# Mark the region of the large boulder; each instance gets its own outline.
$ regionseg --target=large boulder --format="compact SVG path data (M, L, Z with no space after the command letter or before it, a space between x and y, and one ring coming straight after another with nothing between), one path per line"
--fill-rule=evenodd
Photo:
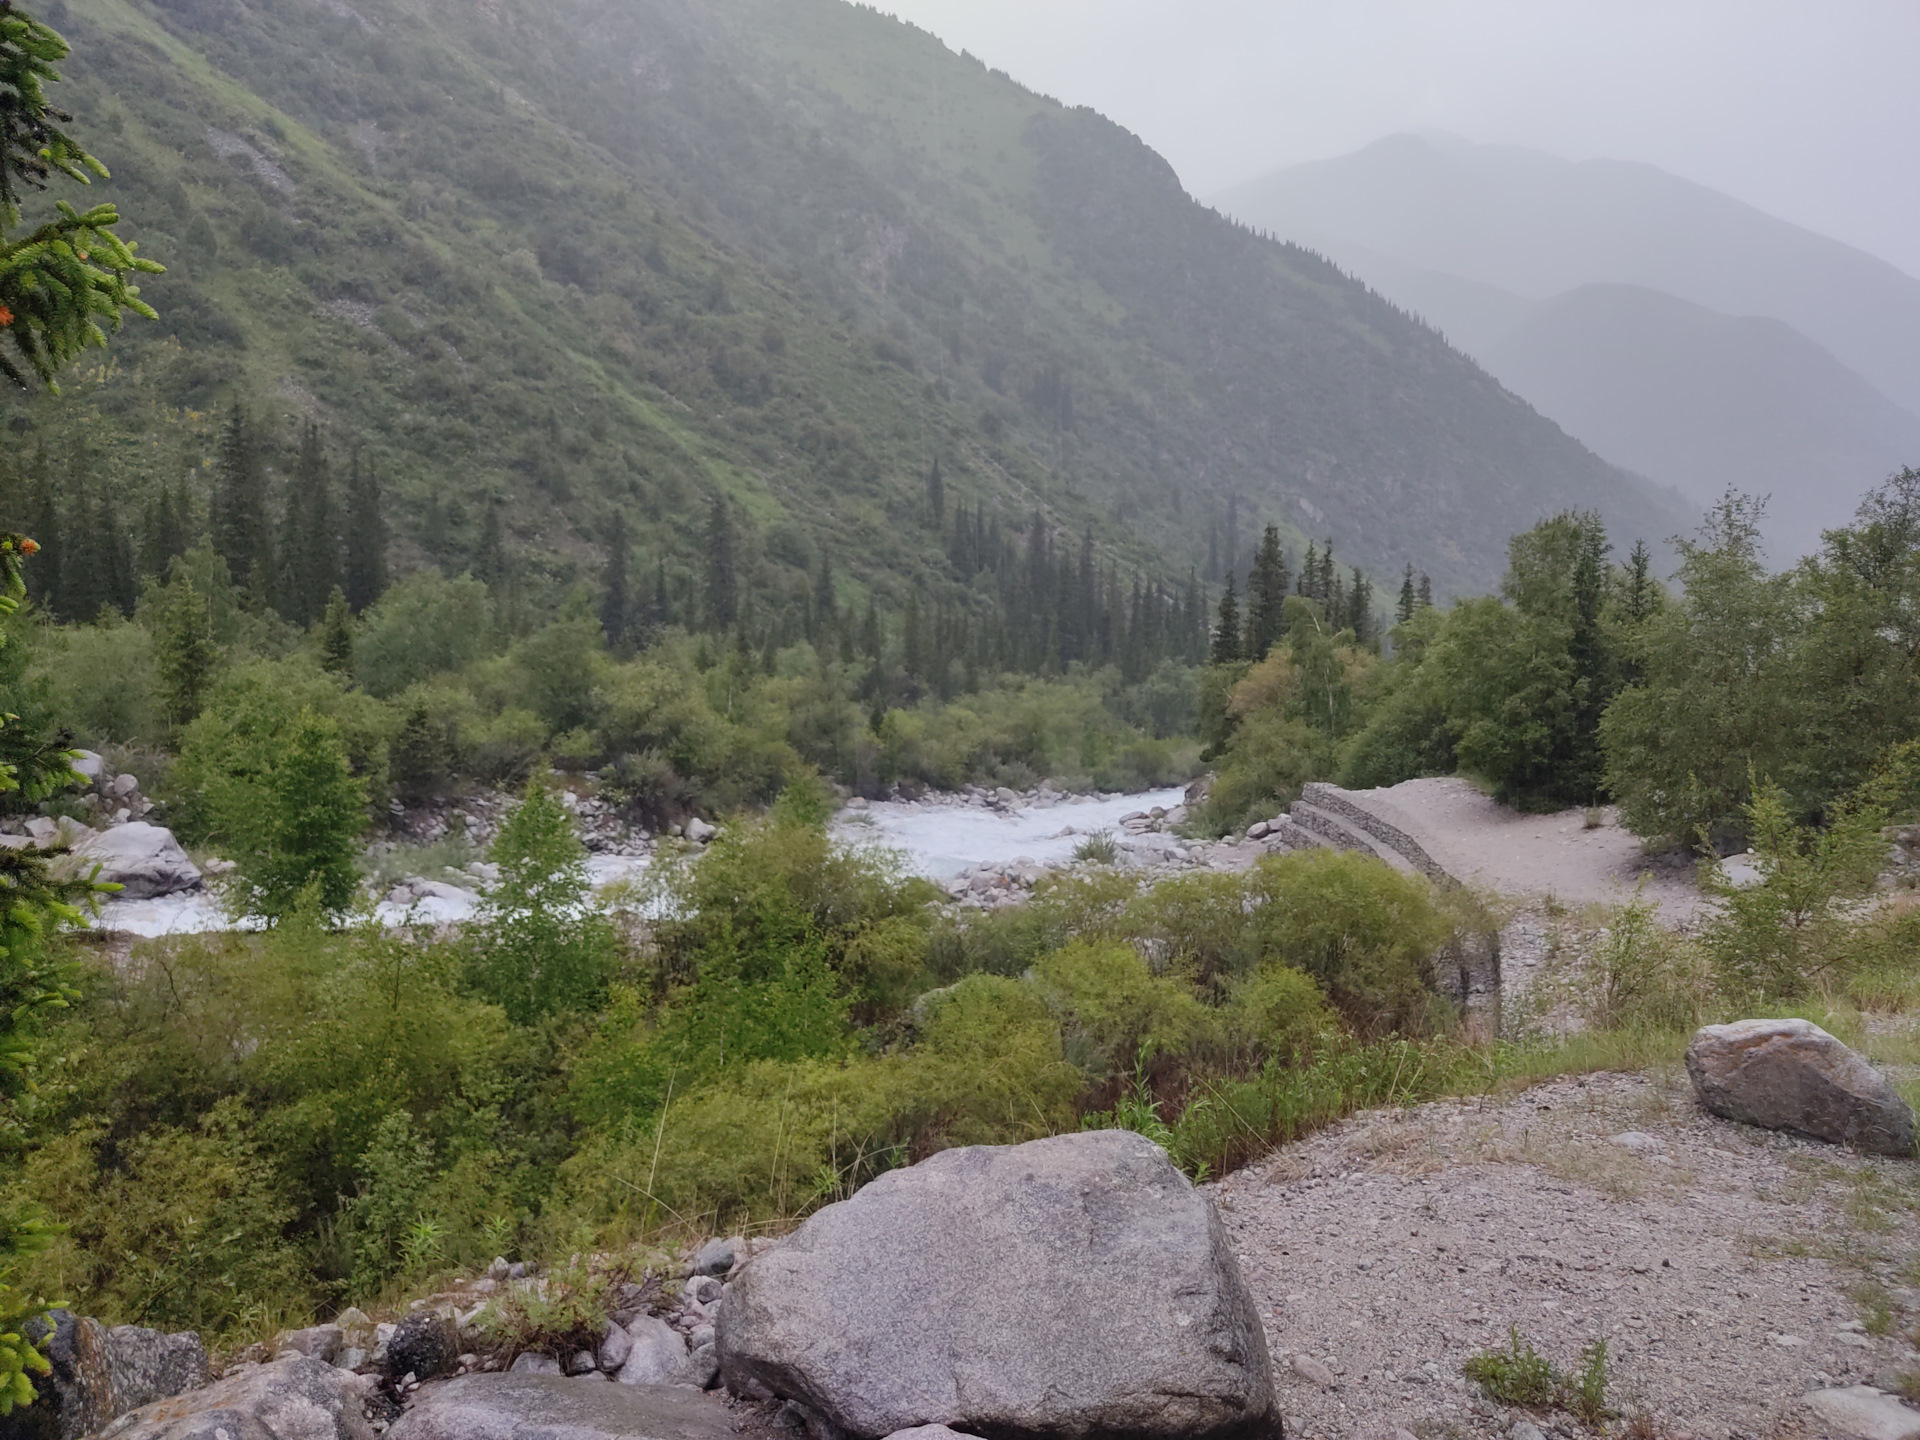
M305 1356L293 1356L267 1365L246 1367L207 1387L148 1405L125 1415L100 1432L100 1440L375 1440L363 1406L366 1382L350 1373Z
M36 1382L36 1404L0 1419L0 1440L78 1440L131 1410L209 1383L210 1369L207 1352L194 1332L167 1334L135 1326L105 1327L93 1319L58 1310L27 1327L38 1338L45 1338L52 1374Z
M1213 1205L1176 1170L1159 1147L1129 1131L1064 1135L1016 1146L955 1149L884 1176L812 1217L783 1244L748 1263L722 1299L716 1322L721 1379L736 1394L781 1396L860 1440L933 1424L1007 1440L1150 1440L1265 1440L1281 1431L1262 1324Z
M1916 1141L1913 1111L1871 1065L1820 1027L1798 1018L1751 1020L1700 1028L1689 1045L1685 1061L1698 1098L1709 1111L1728 1119L1851 1146L1874 1154L1911 1155Z
M131 822L88 836L74 845L70 857L60 862L60 869L83 877L98 866L98 881L121 884L124 899L154 898L192 889L202 884L202 874L185 853L169 829L144 822Z
M679 1387L615 1385L550 1375L495 1373L465 1376L431 1390L387 1432L387 1440L733 1440L735 1432L724 1405L700 1392Z

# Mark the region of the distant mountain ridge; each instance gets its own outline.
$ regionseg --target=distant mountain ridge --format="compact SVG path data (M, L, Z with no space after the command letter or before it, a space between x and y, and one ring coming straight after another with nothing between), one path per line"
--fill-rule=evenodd
M1448 137L1400 135L1341 158L1288 168L1218 197L1226 212L1321 251L1431 322L1508 385L1599 453L1703 500L1730 483L1774 495L1772 531L1783 547L1807 548L1889 469L1920 457L1920 282L1878 259L1650 166L1614 161L1569 162L1517 148L1475 145Z
M1307 251L1266 241L1191 200L1166 162L1109 120L1045 100L905 24L836 0L352 0L54 0L78 47L66 99L110 124L113 191L168 274L149 287L163 324L130 329L98 381L22 411L54 457L71 448L72 417L91 414L135 511L160 475L205 472L208 412L245 397L292 428L314 419L389 480L402 569L430 560L457 569L481 551L492 512L536 599L592 579L616 512L671 591L694 595L710 497L727 496L743 524L742 583L759 618L804 607L831 558L845 603L975 605L981 598L928 502L927 467L939 457L951 499L1022 535L1035 517L1069 544L1091 532L1103 566L1172 580L1205 563L1231 508L1244 528L1280 521L1297 544L1327 536L1384 584L1412 560L1447 594L1488 589L1498 578L1507 534L1567 505L1599 506L1622 539L1668 535L1684 517L1673 497L1598 460L1421 325Z

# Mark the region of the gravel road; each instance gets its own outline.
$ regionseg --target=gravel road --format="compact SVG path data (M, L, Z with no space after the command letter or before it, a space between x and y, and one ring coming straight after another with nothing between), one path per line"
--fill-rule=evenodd
M1915 1259L1920 1247L1920 1167L1736 1126L1698 1110L1682 1072L1659 1077L1596 1075L1551 1082L1511 1096L1370 1113L1290 1147L1212 1187L1266 1321L1290 1437L1391 1437L1402 1428L1424 1439L1506 1436L1525 1418L1549 1436L1589 1433L1564 1413L1526 1414L1486 1403L1460 1373L1469 1355L1507 1343L1511 1325L1564 1369L1595 1339L1608 1343L1615 1406L1650 1423L1647 1437L1811 1436L1825 1434L1803 1397L1822 1387L1873 1384L1890 1389L1920 1362L1904 1336L1920 1308Z

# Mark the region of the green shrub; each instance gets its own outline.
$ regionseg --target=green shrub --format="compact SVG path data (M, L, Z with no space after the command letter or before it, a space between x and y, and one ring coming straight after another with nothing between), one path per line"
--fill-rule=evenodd
M1453 936L1453 922L1437 903L1427 882L1402 874L1376 858L1326 849L1266 856L1255 867L1248 886L1258 903L1254 918L1264 965L1275 962L1296 968L1318 981L1361 1033L1424 1028L1432 1019L1431 965L1434 954Z
M1161 881L1129 903L1123 923L1128 936L1145 943L1162 969L1187 975L1204 995L1217 1000L1230 980L1247 974L1259 961L1260 945L1244 877L1233 874L1195 873Z
M47 635L38 648L32 674L47 689L47 703L82 743L94 749L153 737L163 729L164 713L152 639L143 626L115 619L112 623L62 628Z
M1553 1365L1521 1337L1516 1327L1510 1327L1510 1344L1508 1350L1482 1352L1469 1358L1462 1366L1463 1375L1481 1387L1488 1397L1498 1403L1531 1408L1544 1408L1554 1403L1560 1393L1561 1377Z
M1271 1061L1288 1064L1326 1048L1338 1048L1342 1031L1319 986L1306 973L1275 963L1237 984L1224 1018L1237 1051L1251 1070Z
M449 580L430 567L391 587L365 615L354 648L355 672L360 684L374 696L389 698L437 675L459 672L488 653L493 643L493 605L486 585L468 575Z
M230 900L238 912L279 921L303 904L334 918L350 907L358 889L359 838L366 826L365 784L353 775L335 723L306 709L269 749L259 753L259 769L217 777L207 786L206 803L213 833L230 853L236 867L226 888Z
M1119 1074L1139 1056L1185 1055L1217 1043L1215 1016L1178 980L1153 974L1137 950L1126 943L1074 940L1035 965L1034 987L1059 1020L1067 1052L1096 1082Z
M157 1125L108 1148L100 1130L83 1126L69 1131L29 1156L18 1184L62 1224L62 1234L24 1268L29 1283L111 1323L139 1324L167 1330L193 1328L214 1343L281 1321L299 1322L315 1300L299 1251L284 1236L294 1211L285 1198L282 1178L251 1132L243 1107L227 1100L191 1129Z
M385 804L389 740L397 718L387 706L365 694L347 690L338 679L319 670L309 657L298 656L284 661L260 661L230 668L215 681L202 714L182 732L178 759L168 772L166 796L175 828L190 842L217 839L218 833L214 807L223 787L257 782L270 773L287 738L299 727L306 712L334 726L354 777L364 784L368 804Z
M546 1016L588 1013L602 1002L618 958L611 923L590 908L585 848L578 838L569 811L552 792L535 783L503 823L488 853L501 876L485 895L470 936L469 982L477 994L501 1007L512 1022L526 1026Z

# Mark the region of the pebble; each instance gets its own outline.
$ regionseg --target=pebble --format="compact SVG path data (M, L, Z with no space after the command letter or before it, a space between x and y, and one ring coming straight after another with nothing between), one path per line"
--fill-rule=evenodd
M1292 1367L1297 1375L1313 1384L1330 1390L1338 1385L1338 1380L1328 1367L1310 1355L1302 1353L1292 1356Z

